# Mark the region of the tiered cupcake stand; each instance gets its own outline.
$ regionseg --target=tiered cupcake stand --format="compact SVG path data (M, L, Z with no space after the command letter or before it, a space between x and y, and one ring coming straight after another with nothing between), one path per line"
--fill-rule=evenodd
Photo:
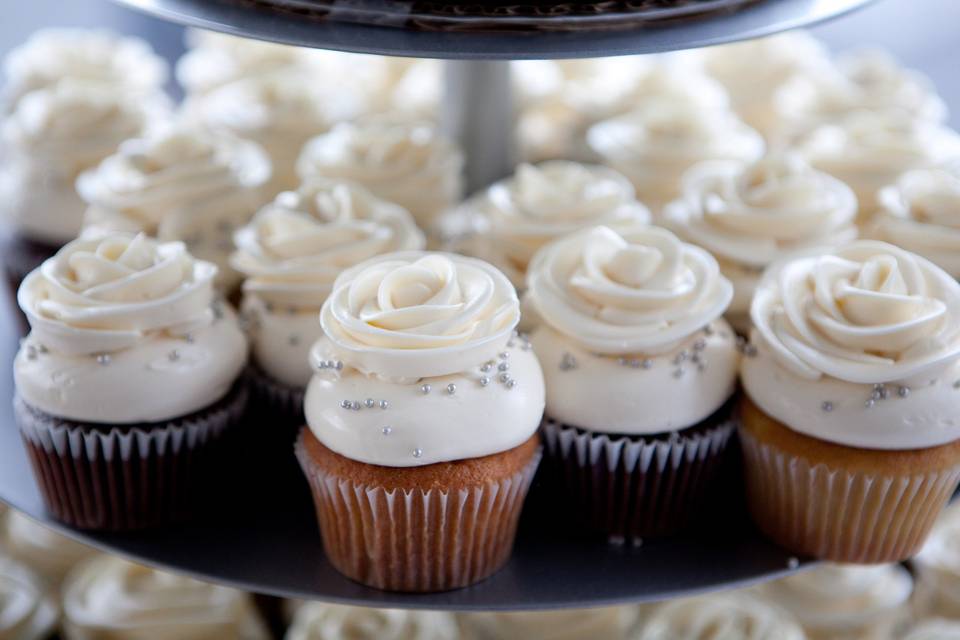
M296 475L261 474L254 463L242 471L243 478L224 478L215 504L195 522L169 529L124 535L80 532L61 526L46 515L12 416L11 362L17 346L16 320L5 306L0 315L0 384L0 499L50 526L94 546L150 564L261 593L372 606L446 609L530 609L583 607L675 597L771 579L802 567L804 563L763 539L750 523L735 486L723 493L730 496L710 506L702 523L680 537L615 546L577 535L573 518L536 486L523 517L514 554L503 571L475 587L446 593L415 595L389 593L366 588L341 577L325 560L308 493ZM871 0L690 0L678 3L642 0L555 3L532 0L523 5L484 0L466 4L380 0L122 0L127 4L183 24L286 43L355 52L449 59L443 124L463 145L469 158L468 182L474 189L510 172L512 165L509 59L568 58L661 52L757 37L826 20L867 4Z

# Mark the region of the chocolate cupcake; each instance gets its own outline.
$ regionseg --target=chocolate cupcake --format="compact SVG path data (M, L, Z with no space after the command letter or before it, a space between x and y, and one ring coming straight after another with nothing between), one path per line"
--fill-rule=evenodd
M753 326L751 357L743 360L741 377L746 394L743 404L741 434L748 501L754 521L771 539L795 553L847 563L899 562L917 552L960 479L960 428L954 418L960 405L956 382L960 377L960 284L929 261L882 242L860 241L822 254L791 259L773 267L759 284L751 310Z
M246 362L246 341L232 312L214 300L215 265L192 259L181 243L158 243L143 236L116 235L73 241L26 278L19 292L19 302L32 327L14 361L15 415L46 505L54 518L78 528L101 530L129 530L164 524L187 516L194 501L203 494L205 472L211 470L228 430L241 418L246 405L246 389L238 380Z
M543 366L547 390L543 433L557 491L571 497L579 508L581 522L616 543L675 533L692 519L715 481L734 428L730 413L739 357L732 329L721 317L732 299L733 287L720 273L717 263L704 249L683 243L667 230L639 225L618 231L596 226L553 242L537 253L528 271L528 297L543 322L531 335L532 345Z
M534 354L512 333L520 316L517 295L505 276L487 263L454 254L407 252L377 257L342 273L319 316L325 336L310 353L317 371L306 390L305 409L307 426L301 430L296 453L313 493L327 559L348 578L382 589L402 591L440 591L466 586L486 578L504 565L510 553L522 505L541 455L536 431L543 412L543 376Z

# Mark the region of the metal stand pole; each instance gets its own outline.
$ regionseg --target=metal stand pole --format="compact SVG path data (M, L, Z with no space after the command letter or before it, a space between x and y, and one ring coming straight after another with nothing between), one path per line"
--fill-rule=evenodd
M442 130L460 144L466 156L465 172L467 193L472 193L513 172L515 163L514 138L514 122L515 116L509 62L505 61L446 61L445 66L445 92L441 120Z

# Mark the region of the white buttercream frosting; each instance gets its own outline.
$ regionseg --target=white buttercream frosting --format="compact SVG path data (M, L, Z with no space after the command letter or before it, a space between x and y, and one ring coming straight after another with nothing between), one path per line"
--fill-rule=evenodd
M225 135L209 133L189 127L171 126L145 138L129 140L95 169L81 175L77 185L80 194L89 204L84 225L84 235L94 236L114 232L146 232L164 241L182 240L197 257L216 263L221 270L219 282L227 288L236 277L228 266L228 259L233 250L232 232L248 221L264 201L263 187L270 175L270 162L260 145Z
M674 600L659 606L650 616L637 636L637 640L763 640L805 640L806 636L799 625L788 612L767 600L747 592L728 592L714 595Z
M955 506L948 506L941 515L921 550L915 557L913 561L917 577L917 609L925 613L955 617L960 613L960 510Z
M406 122L395 119L373 119L362 123L341 123L328 132L309 141L304 148L297 165L299 175L305 181L318 177L349 180L363 185L377 196L405 207L423 228L429 228L440 213L457 203L461 197L463 156L453 142L441 136L433 126L419 122Z
M728 313L738 330L745 330L751 299L763 269L775 261L796 253L814 248L844 244L856 238L857 230L854 221L857 210L856 198L851 189L837 179L814 169L800 157L792 154L774 154L752 164L729 161L706 162L691 169L684 178L683 197L665 208L664 223L687 240L707 249L718 259L722 271L734 284L734 298Z
M698 105L674 100L654 100L647 102L628 114L598 123L588 130L587 139L590 147L604 162L628 177L635 186L638 198L657 212L665 204L679 196L682 176L686 170L701 161L726 159L752 161L760 157L764 149L764 138L737 118L731 110L724 108L704 108Z
M3 517L2 531L0 531L0 543L7 554L32 568L52 585L57 586L74 566L95 553L94 549L57 533L51 529L16 511L11 511Z
M48 637L53 633L59 616L56 602L39 577L27 566L5 555L0 555L0 638L11 640L40 640Z
M161 91L168 76L168 67L165 61L154 53L147 42L138 38L118 35L106 30L93 30L74 28L50 28L34 32L26 42L9 53L4 62L5 89L2 93L7 112L27 93L52 86L65 79L100 84L104 90L135 93L154 99L150 94Z
M235 242L238 248L231 261L232 265L245 276L243 310L252 320L253 353L256 361L266 373L285 384L304 388L312 375L308 359L309 348L322 334L317 316L336 279L343 270L379 254L424 248L424 237L407 211L397 205L378 199L360 186L349 183L317 179L294 191L282 193L255 216L251 223L237 232Z
M612 226L650 222L649 210L636 200L633 187L625 177L607 167L556 160L535 165L521 164L513 176L497 183L462 206L463 215L476 216L477 236L469 241L471 251L491 262L508 275L517 287L522 287L529 262L538 249L552 240L585 227L600 224Z
M329 448L356 461L395 467L415 466L494 454L518 446L531 437L539 425L544 405L543 376L535 356L512 331L519 320L519 304L514 290L505 276L487 263L454 254L407 252L380 256L348 270L339 277L321 312L321 324L326 337L316 344L310 356L318 371L308 386L305 404L306 421L316 437Z
M103 555L86 562L70 575L63 588L64 627L67 640L265 640L269 636L248 595L229 588L210 584L134 564L116 557Z
M297 610L292 623L285 636L285 640L457 640L461 637L455 617L450 613L435 611L384 609L328 604L316 602L305 604Z
M956 278L960 278L960 164L955 163L938 167L914 170L903 174L896 183L882 189L878 194L879 208L863 232L869 237L892 243L929 259Z
M618 606L614 607L552 611L490 613L465 613L458 615L469 639L471 640L626 640L637 625L640 614L639 606Z
M929 261L885 243L860 240L842 248L819 254L788 260L771 268L758 286L751 310L757 355L743 362L742 377L745 389L755 403L769 415L796 430L818 438L850 446L883 449L912 449L938 445L960 438L960 424L955 409L957 391L953 385L960 370L960 284Z
M153 422L183 416L213 404L229 391L246 360L246 342L230 312L214 313L213 280L217 267L192 258L181 243L158 243L143 236L113 235L98 239L74 240L25 279L17 298L31 325L31 333L19 351L13 368L18 393L32 406L53 415L69 419L109 423Z
M761 589L763 594L793 614L812 638L892 638L899 627L909 616L908 602L913 590L913 580L906 568L899 565L862 566L827 564L764 585Z
M941 618L924 619L909 629L909 632L903 638L903 640L960 640L960 621Z

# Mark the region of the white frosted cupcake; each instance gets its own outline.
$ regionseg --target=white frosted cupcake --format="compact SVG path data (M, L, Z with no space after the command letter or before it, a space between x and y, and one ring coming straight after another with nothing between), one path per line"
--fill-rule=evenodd
M521 164L514 175L494 184L467 202L449 217L468 221L473 233L463 241L464 249L492 263L507 275L517 288L523 288L528 264L537 250L554 239L583 228L600 224L611 226L650 222L650 212L636 199L633 187L625 177L606 167L559 160L554 160L535 165Z
M819 247L845 244L858 237L854 221L857 210L856 198L851 189L837 179L814 169L800 157L792 154L769 155L753 164L731 161L706 162L691 169L684 178L683 197L664 208L664 223L686 240L705 248L717 258L722 272L734 285L734 297L726 316L737 331L745 334L749 327L749 309L754 291L764 269L774 262L787 256Z
M311 602L305 604L298 609L289 628L284 636L285 640L403 640L457 640L462 637L453 614L435 611L381 609Z
M215 265L190 257L182 243L159 243L144 236L118 235L73 241L26 278L19 291L18 300L32 327L14 360L15 412L46 507L54 517L75 527L102 530L138 529L182 519L203 494L204 472L216 467L226 431L236 425L246 406L246 389L238 380L246 364L246 342L234 315L214 300Z
M148 638L155 640L267 640L270 636L247 594L226 587L218 586L134 564L113 556L101 555L78 566L70 575L64 585L62 599L64 640L128 640L134 638Z
M798 623L786 610L755 594L744 591L735 591L704 596L674 600L661 605L652 612L639 633L635 636L636 640L806 640L806 636Z
M916 571L917 581L915 608L918 616L938 616L950 618L960 618L960 509L952 506L946 509L938 521L925 545L913 560L913 565Z
M308 142L304 148L297 165L298 174L304 182L316 178L352 181L365 187L377 196L405 207L424 230L430 230L441 213L459 202L463 190L462 177L463 157L452 141L442 137L432 125L419 122L406 122L393 119L372 119L361 123L342 124Z
M960 278L960 163L953 163L935 167L913 170L904 174L893 184L883 188L878 195L879 208L864 229L864 236L892 243L929 259L956 278Z
M27 566L5 555L0 555L0 637L12 640L45 640L51 636L56 628L59 617L57 603L48 590L46 584Z
M539 250L528 271L528 299L542 321L530 338L544 369L547 392L544 432L548 454L567 494L578 502L586 525L618 541L672 533L690 521L714 481L733 429L728 402L735 392L738 355L733 331L721 317L732 299L733 287L721 274L716 260L701 248L683 243L666 229L636 225L617 232L607 227L590 228L559 239Z
M760 588L763 594L792 614L800 622L810 640L831 640L837 638L876 640L897 638L910 618L909 601L913 588L913 579L907 570L899 565L858 566L825 564L767 584Z
M815 167L839 179L850 186L857 196L861 223L866 220L878 207L877 194L880 189L894 183L905 172L937 165L960 156L960 134L946 127L891 112L859 111L846 116L842 120L816 127L802 138L796 149Z
M32 568L53 587L58 587L71 569L80 562L94 554L94 549L57 533L47 527L16 511L10 511L3 519L2 531L0 531L0 545L7 554Z
M589 640L627 640L638 626L640 615L640 606L619 606L613 607L556 611L485 613L462 613L458 615L465 637L469 640Z
M73 28L49 28L34 32L26 42L10 52L3 63L5 82L2 94L3 111L9 112L15 108L21 98L32 91L48 88L66 79L99 85L105 91L137 94L151 100L156 99L169 75L167 63L154 52L146 41L134 37L118 35L106 30L92 30Z
M424 236L404 208L377 198L361 187L350 183L317 179L295 191L282 193L256 215L249 225L238 231L235 238L238 249L230 262L244 277L241 311L248 321L252 347L252 375L260 406L270 418L298 428L303 424L303 394L313 372L309 360L309 349L323 334L317 319L320 309L342 271L379 254L424 248ZM294 436L287 434L284 453L289 455Z
M505 276L485 262L453 254L404 251L377 257L341 273L321 311L320 321L325 337L314 346L310 358L317 370L308 387L304 405L307 423L297 441L297 456L313 492L326 555L334 567L351 579L379 588L402 591L439 591L470 585L496 572L509 557L521 508L540 456L537 432L544 406L543 376L534 353L513 333L520 316L517 295ZM354 521L361 529L351 533L340 524ZM364 493L366 500L353 501L354 490ZM429 515L437 509L447 515L440 520ZM411 496L410 500L393 500L394 494Z
M129 140L96 168L81 175L77 187L82 198L89 204L84 223L84 236L91 237L117 232L144 232L163 241L182 240L196 257L213 262L219 269L217 285L228 292L239 282L239 275L229 267L229 257L234 249L232 233L246 223L267 199L263 188L271 174L269 158L259 145L223 134L215 134L184 126L176 125L163 128L144 138Z
M749 162L756 160L764 153L764 142L759 133L745 125L729 108L704 108L695 104L670 100L649 101L630 113L596 124L588 130L587 139L592 150L608 165L625 175L634 185L638 198L650 207L656 216L664 205L680 195L682 175L693 165L706 160L738 160Z

